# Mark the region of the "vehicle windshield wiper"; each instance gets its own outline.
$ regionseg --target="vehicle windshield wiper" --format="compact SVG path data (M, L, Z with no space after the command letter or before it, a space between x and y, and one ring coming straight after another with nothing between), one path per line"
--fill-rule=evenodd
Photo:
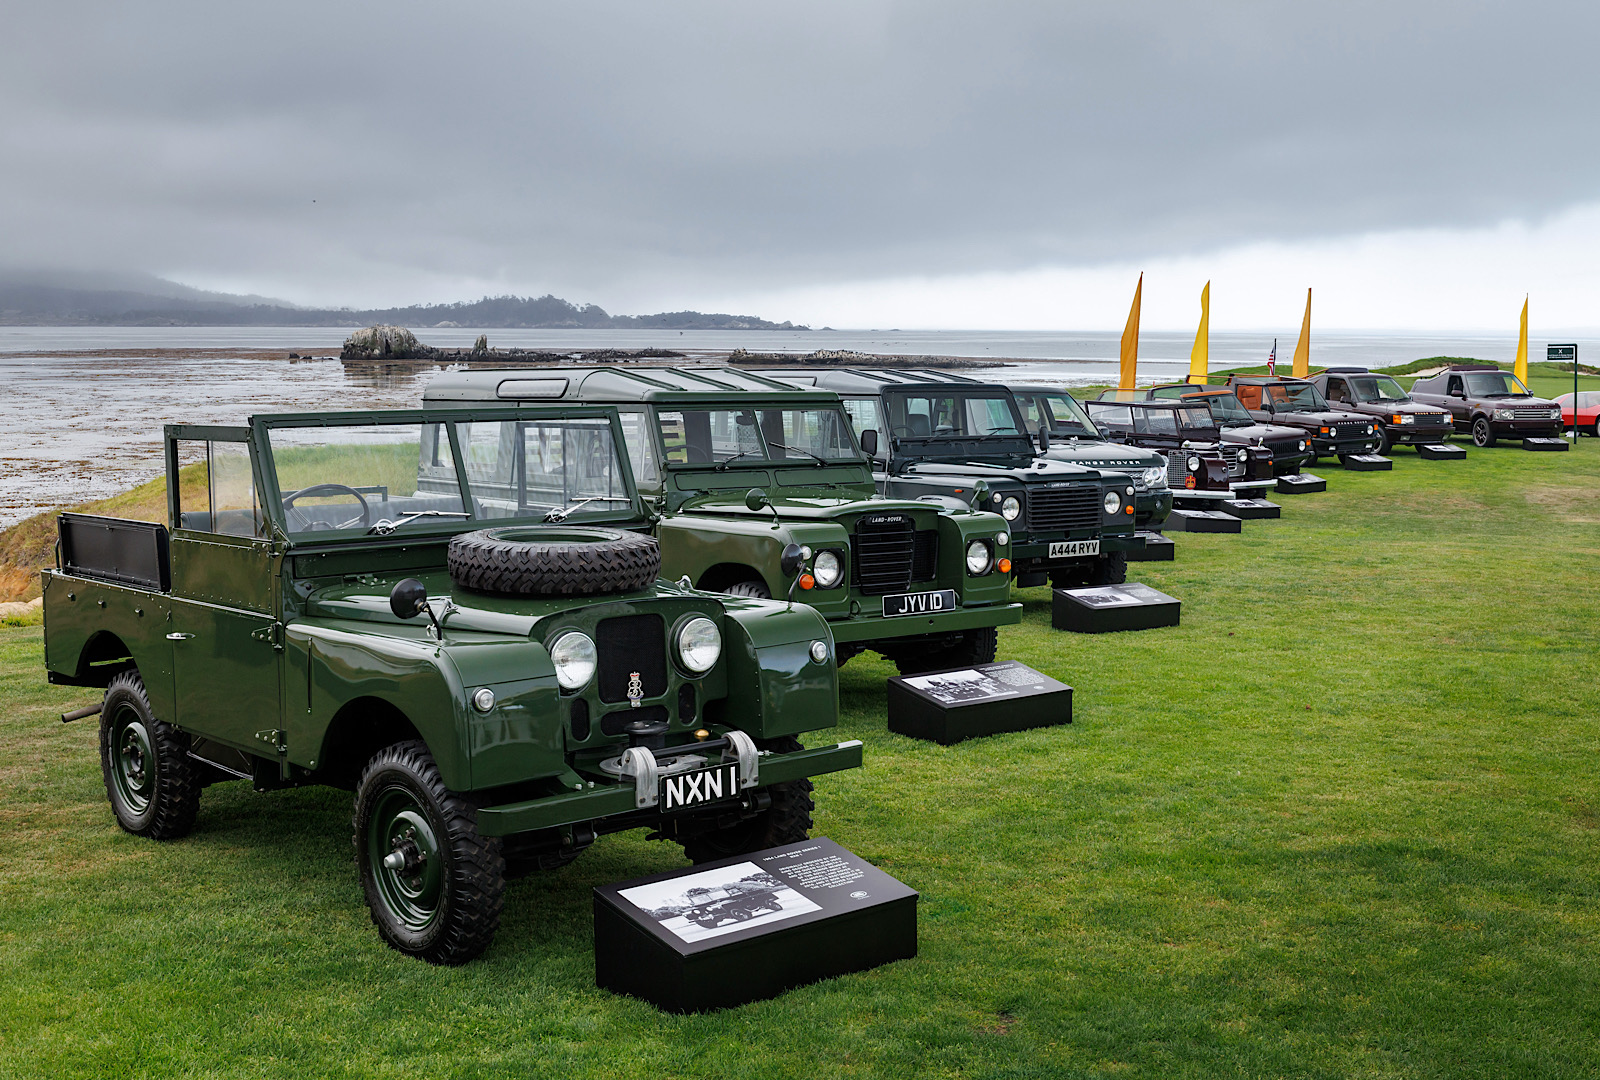
M764 450L761 448L753 448L748 450L742 451L716 464L715 471L723 471L733 462L747 456L760 454L764 456Z
M553 508L546 512L542 520L547 523L564 521L572 512L594 501L605 501L631 503L631 498L597 495L583 498L565 506Z
M802 448L776 442L769 441L767 445L771 447L783 449L803 454L812 458L820 465L826 465L830 463L827 460L812 452Z
M470 513L463 512L435 510L431 509L408 513L393 521L381 520L373 525L366 531L366 535L388 535L394 532L398 527L412 523L421 518L428 517L447 517L467 519L471 517Z

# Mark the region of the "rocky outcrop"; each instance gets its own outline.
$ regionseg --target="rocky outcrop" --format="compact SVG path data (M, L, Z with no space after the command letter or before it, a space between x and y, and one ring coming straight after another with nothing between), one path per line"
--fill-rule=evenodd
M410 330L393 325L375 325L351 334L345 341L341 355L342 359L372 360L387 359L420 359L431 358L436 351L421 344Z

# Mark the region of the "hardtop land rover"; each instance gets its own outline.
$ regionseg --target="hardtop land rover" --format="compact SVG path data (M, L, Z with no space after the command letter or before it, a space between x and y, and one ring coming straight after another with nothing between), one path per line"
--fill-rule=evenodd
M764 372L797 385L838 392L860 438L871 444L878 489L888 497L943 500L954 506L972 504L999 510L1011 529L1011 572L1020 586L1118 583L1126 579L1127 552L1144 546L1135 532L1135 487L1127 477L1037 457L1042 449L1027 432L1021 410L1008 386L991 383L955 383L934 372L832 368L824 370L789 369Z
M659 557L625 458L616 410L592 407L261 415L238 427L167 426L165 435L169 526L63 514L58 568L43 572L46 665L51 683L104 688L103 701L62 718L99 715L103 782L118 824L130 833L167 841L193 829L203 786L243 778L260 790L322 783L354 790L354 854L366 899L381 936L398 950L438 963L465 963L488 947L499 922L507 876L568 863L601 834L646 826L699 862L807 838L812 809L810 776L860 765L858 741L803 750L795 736L837 723L837 678L827 624L811 607L709 593L657 580ZM484 481L512 462L519 480L514 497Z
M1560 405L1553 401L1533 396L1515 375L1492 364L1458 364L1432 376L1416 380L1411 389L1411 397L1422 405L1441 407L1449 412L1456 432L1470 433L1476 447L1491 447L1501 438L1517 439L1562 436L1564 427Z
M1331 408L1313 384L1303 379L1275 377L1231 376L1227 385L1253 419L1300 428L1308 434L1312 445L1309 463L1314 465L1318 456L1334 455L1343 463L1349 456L1371 452L1378 444L1376 425L1372 419L1359 413Z
M817 609L829 621L840 664L867 648L892 659L905 675L995 659L998 626L1020 622L1021 604L1011 603L1003 561L1011 558L1007 523L997 515L922 501L882 498L835 393L797 390L788 384L735 368L603 368L461 372L442 375L429 386L424 399L435 406L497 404L535 406L557 400L609 403L618 407L634 474L654 514L664 577L685 578L701 589L748 596L791 596ZM799 552L802 574L784 569L784 552L792 547Z
M1219 428L1204 403L1175 400L1099 400L1089 402L1090 414L1108 434L1163 453L1169 470L1168 480L1175 500L1192 504L1258 497L1276 486L1272 453L1263 446L1222 445Z
M1276 476L1298 474L1303 464L1312 457L1310 436L1303 428L1259 422L1246 410L1232 391L1226 387L1177 383L1156 385L1143 390L1143 398L1153 400L1171 399L1205 404L1221 432L1221 441L1225 444L1264 446L1271 452Z
M1373 419L1379 439L1376 453L1387 454L1394 445L1426 445L1446 442L1453 432L1449 411L1417 403L1392 377L1359 367L1332 367L1308 379L1333 407L1363 414Z

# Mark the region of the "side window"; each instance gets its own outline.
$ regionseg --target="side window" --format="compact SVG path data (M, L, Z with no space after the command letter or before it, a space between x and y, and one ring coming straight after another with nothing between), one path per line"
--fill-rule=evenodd
M660 471L657 461L657 452L650 426L648 414L641 411L621 411L620 419L624 440L636 482L642 488L653 488L660 483Z
M1449 379L1447 389L1447 394L1460 394L1463 390L1463 382L1461 376L1457 375L1452 375Z
M1339 378L1328 378L1326 397L1331 402L1346 402L1350 400L1344 380Z
M880 423L880 414L878 398L844 398L843 406L851 422L858 440L866 430L878 431L880 451L886 450L888 441Z
M265 522L256 488L247 443L180 440L177 445L179 462L178 485L178 528L246 537L262 537L266 533Z
M1172 410L1166 409L1147 409L1140 411L1145 422L1145 430L1151 434L1176 436L1178 432L1176 419Z
M1043 414L1040 401L1036 396L1029 394L1017 395L1017 401L1023 416L1025 425L1029 433L1037 433L1043 425Z

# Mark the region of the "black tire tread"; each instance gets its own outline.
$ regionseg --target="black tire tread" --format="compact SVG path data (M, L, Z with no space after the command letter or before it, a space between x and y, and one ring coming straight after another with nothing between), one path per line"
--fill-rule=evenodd
M727 595L753 598L770 599L772 595L770 590L764 581L758 580L750 580L732 584L720 591Z
M422 740L407 740L383 748L367 762L358 784L352 823L356 861L373 923L387 942L395 948L435 964L457 966L478 957L488 948L499 926L505 895L505 864L499 840L478 834L475 805L446 787L430 752ZM443 816L444 832L450 845L454 901L448 905L442 930L422 949L414 949L396 938L378 912L373 885L364 861L365 849L361 800L373 774L392 765L408 773Z
M658 542L646 535L620 530L586 529L602 537L591 542L509 540L495 535L496 530L482 530L455 536L448 546L447 563L454 584L480 592L504 595L550 595L569 596L600 595L640 590L655 580L659 573L661 560Z
M998 635L997 627L964 630L959 640L949 645L934 645L914 651L897 652L893 659L901 675L905 676L969 665L994 662L997 653Z
M742 823L726 835L715 833L702 833L680 840L685 855L696 864L809 839L815 805L811 796L815 788L809 778L771 785L765 789L772 796L772 805L752 822ZM794 736L757 741L758 748L779 753L796 752L804 748Z
M135 669L116 674L107 686L101 712L100 745L103 782L119 826L131 834L164 841L182 838L191 832L195 824L202 787L198 773L188 756L189 737L171 725L155 717L142 679ZM110 726L120 695L132 698L136 711L141 713L152 739L158 785L152 803L148 822L141 826L131 825L117 810L117 798L112 777Z

